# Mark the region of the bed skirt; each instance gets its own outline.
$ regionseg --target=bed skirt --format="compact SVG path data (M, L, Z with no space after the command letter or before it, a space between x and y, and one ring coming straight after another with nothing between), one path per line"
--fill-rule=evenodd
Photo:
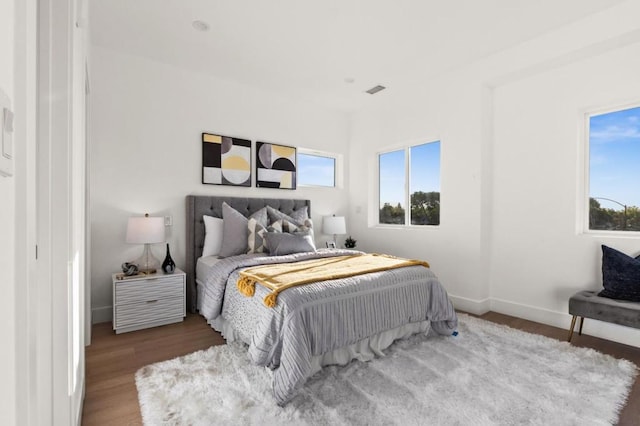
M345 347L338 348L325 354L313 356L311 359L311 375L315 374L325 366L334 365L345 365L353 360L357 360L365 362L385 355L382 351L387 348L396 340L406 338L417 333L427 334L430 329L430 321L423 321L405 324L399 327L381 332ZM218 318L208 321L209 325L215 330L221 333L227 342L242 341L249 346L250 342L244 341L240 334L236 332L231 323L220 316Z

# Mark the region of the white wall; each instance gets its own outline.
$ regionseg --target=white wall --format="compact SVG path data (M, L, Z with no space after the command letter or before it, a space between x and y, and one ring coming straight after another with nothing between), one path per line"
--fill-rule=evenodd
M138 57L123 54L93 45L91 52L92 85L91 102L91 251L92 303L94 322L107 321L111 319L111 274L118 271L121 263L138 257L142 250L142 246L131 246L124 243L127 217L146 213L173 216L173 226L166 235L177 267L184 267L185 247L185 196L189 194L309 198L312 202L312 216L317 227L321 226L321 215L347 213L348 198L346 189L300 188L295 191L233 187L201 184L201 135L203 131L344 154L347 162L348 116L310 104L294 101L277 94L258 90ZM153 249L161 260L164 256L164 246L158 245Z
M634 18L640 14L640 3L630 1L473 64L424 81L400 82L377 95L378 104L354 115L350 146L350 232L367 251L384 251L403 256L427 259L446 287L458 308L477 313L493 310L568 329L570 317L567 312L568 297L578 290L601 287L599 245L602 241L631 254L640 250L638 236L606 238L577 234L577 204L580 160L579 117L583 109L640 99L640 86L637 77L640 64L640 22ZM425 142L435 138L441 139L441 225L435 229L409 228L383 228L374 226L377 213L376 152L407 141ZM584 332L640 347L640 331L586 320Z
M2 380L0 387L0 424L14 424L16 420L16 380L15 369L16 365L15 350L16 329L15 312L15 237L14 233L15 215L15 182L13 177L0 177L0 267L3 292L0 302L0 338L6 345L6 350L0 351L0 376ZM15 20L13 0L0 0L0 51L2 55L0 59L0 87L13 101L14 93L14 24Z
M539 320L562 326L566 319L554 313L566 311L566 302L573 293L582 289L601 289L601 242L635 256L640 250L640 238L605 236L577 232L578 210L584 208L583 189L579 186L584 172L582 128L582 113L589 108L622 105L630 101L640 102L640 42L498 87L495 92L495 123L493 189L494 193L493 216L493 255L491 265L491 298L507 302L503 309L527 310ZM620 339L632 336L628 329L601 330L606 335L619 334ZM596 322L586 321L584 331L590 333L601 326ZM640 346L640 336L636 334L635 344Z
M480 301L488 297L488 288L482 275L481 254L481 218L482 151L483 119L482 113L483 91L480 85L467 84L465 75L456 74L415 89L409 96L380 97L381 106L374 110L357 114L354 121L350 147L351 217L348 225L352 235L364 250L376 252L388 252L401 256L427 259L452 294ZM377 153L395 144L428 142L435 139L441 139L441 225L437 227L385 228L372 226L377 220ZM459 124L462 116L465 124Z

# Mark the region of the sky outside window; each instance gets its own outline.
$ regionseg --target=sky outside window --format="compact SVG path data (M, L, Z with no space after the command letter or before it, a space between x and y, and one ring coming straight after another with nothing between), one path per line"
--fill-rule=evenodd
M335 187L335 159L330 157L298 153L298 177L300 185Z
M589 187L589 196L593 198L602 197L614 200L624 205L640 207L640 190L638 186L640 182L640 107L628 109L599 115L590 116L589 129L590 172ZM596 200L604 207L619 210L623 209L621 205L603 200Z
M418 191L427 192L440 192L440 141L428 143L411 147L410 184L409 193L412 194Z
M405 149L381 154L379 155L380 207L382 208L385 202L395 206L399 203L403 208L405 203Z

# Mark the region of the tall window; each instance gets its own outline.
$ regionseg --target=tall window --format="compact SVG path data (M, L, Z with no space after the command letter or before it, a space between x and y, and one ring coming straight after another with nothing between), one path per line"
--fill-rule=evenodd
M440 225L440 141L426 143L407 147L403 149L379 154L379 224L410 225Z
M300 149L297 156L297 167L298 183L303 186L337 187L337 157L328 153L308 152L300 152Z
M588 115L589 173L589 230L640 231L640 192L637 187L640 180L640 106L627 109Z

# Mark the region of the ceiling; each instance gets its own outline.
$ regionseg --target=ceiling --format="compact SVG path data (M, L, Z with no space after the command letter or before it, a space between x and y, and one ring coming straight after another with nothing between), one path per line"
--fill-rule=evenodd
M617 0L325 0L92 0L89 6L92 44L214 75L218 77L345 111L353 111L366 105L373 98L364 91L378 84L388 87L387 93L403 81L425 79L507 48L622 2ZM196 31L192 24L195 19L206 22L211 29L204 32Z

